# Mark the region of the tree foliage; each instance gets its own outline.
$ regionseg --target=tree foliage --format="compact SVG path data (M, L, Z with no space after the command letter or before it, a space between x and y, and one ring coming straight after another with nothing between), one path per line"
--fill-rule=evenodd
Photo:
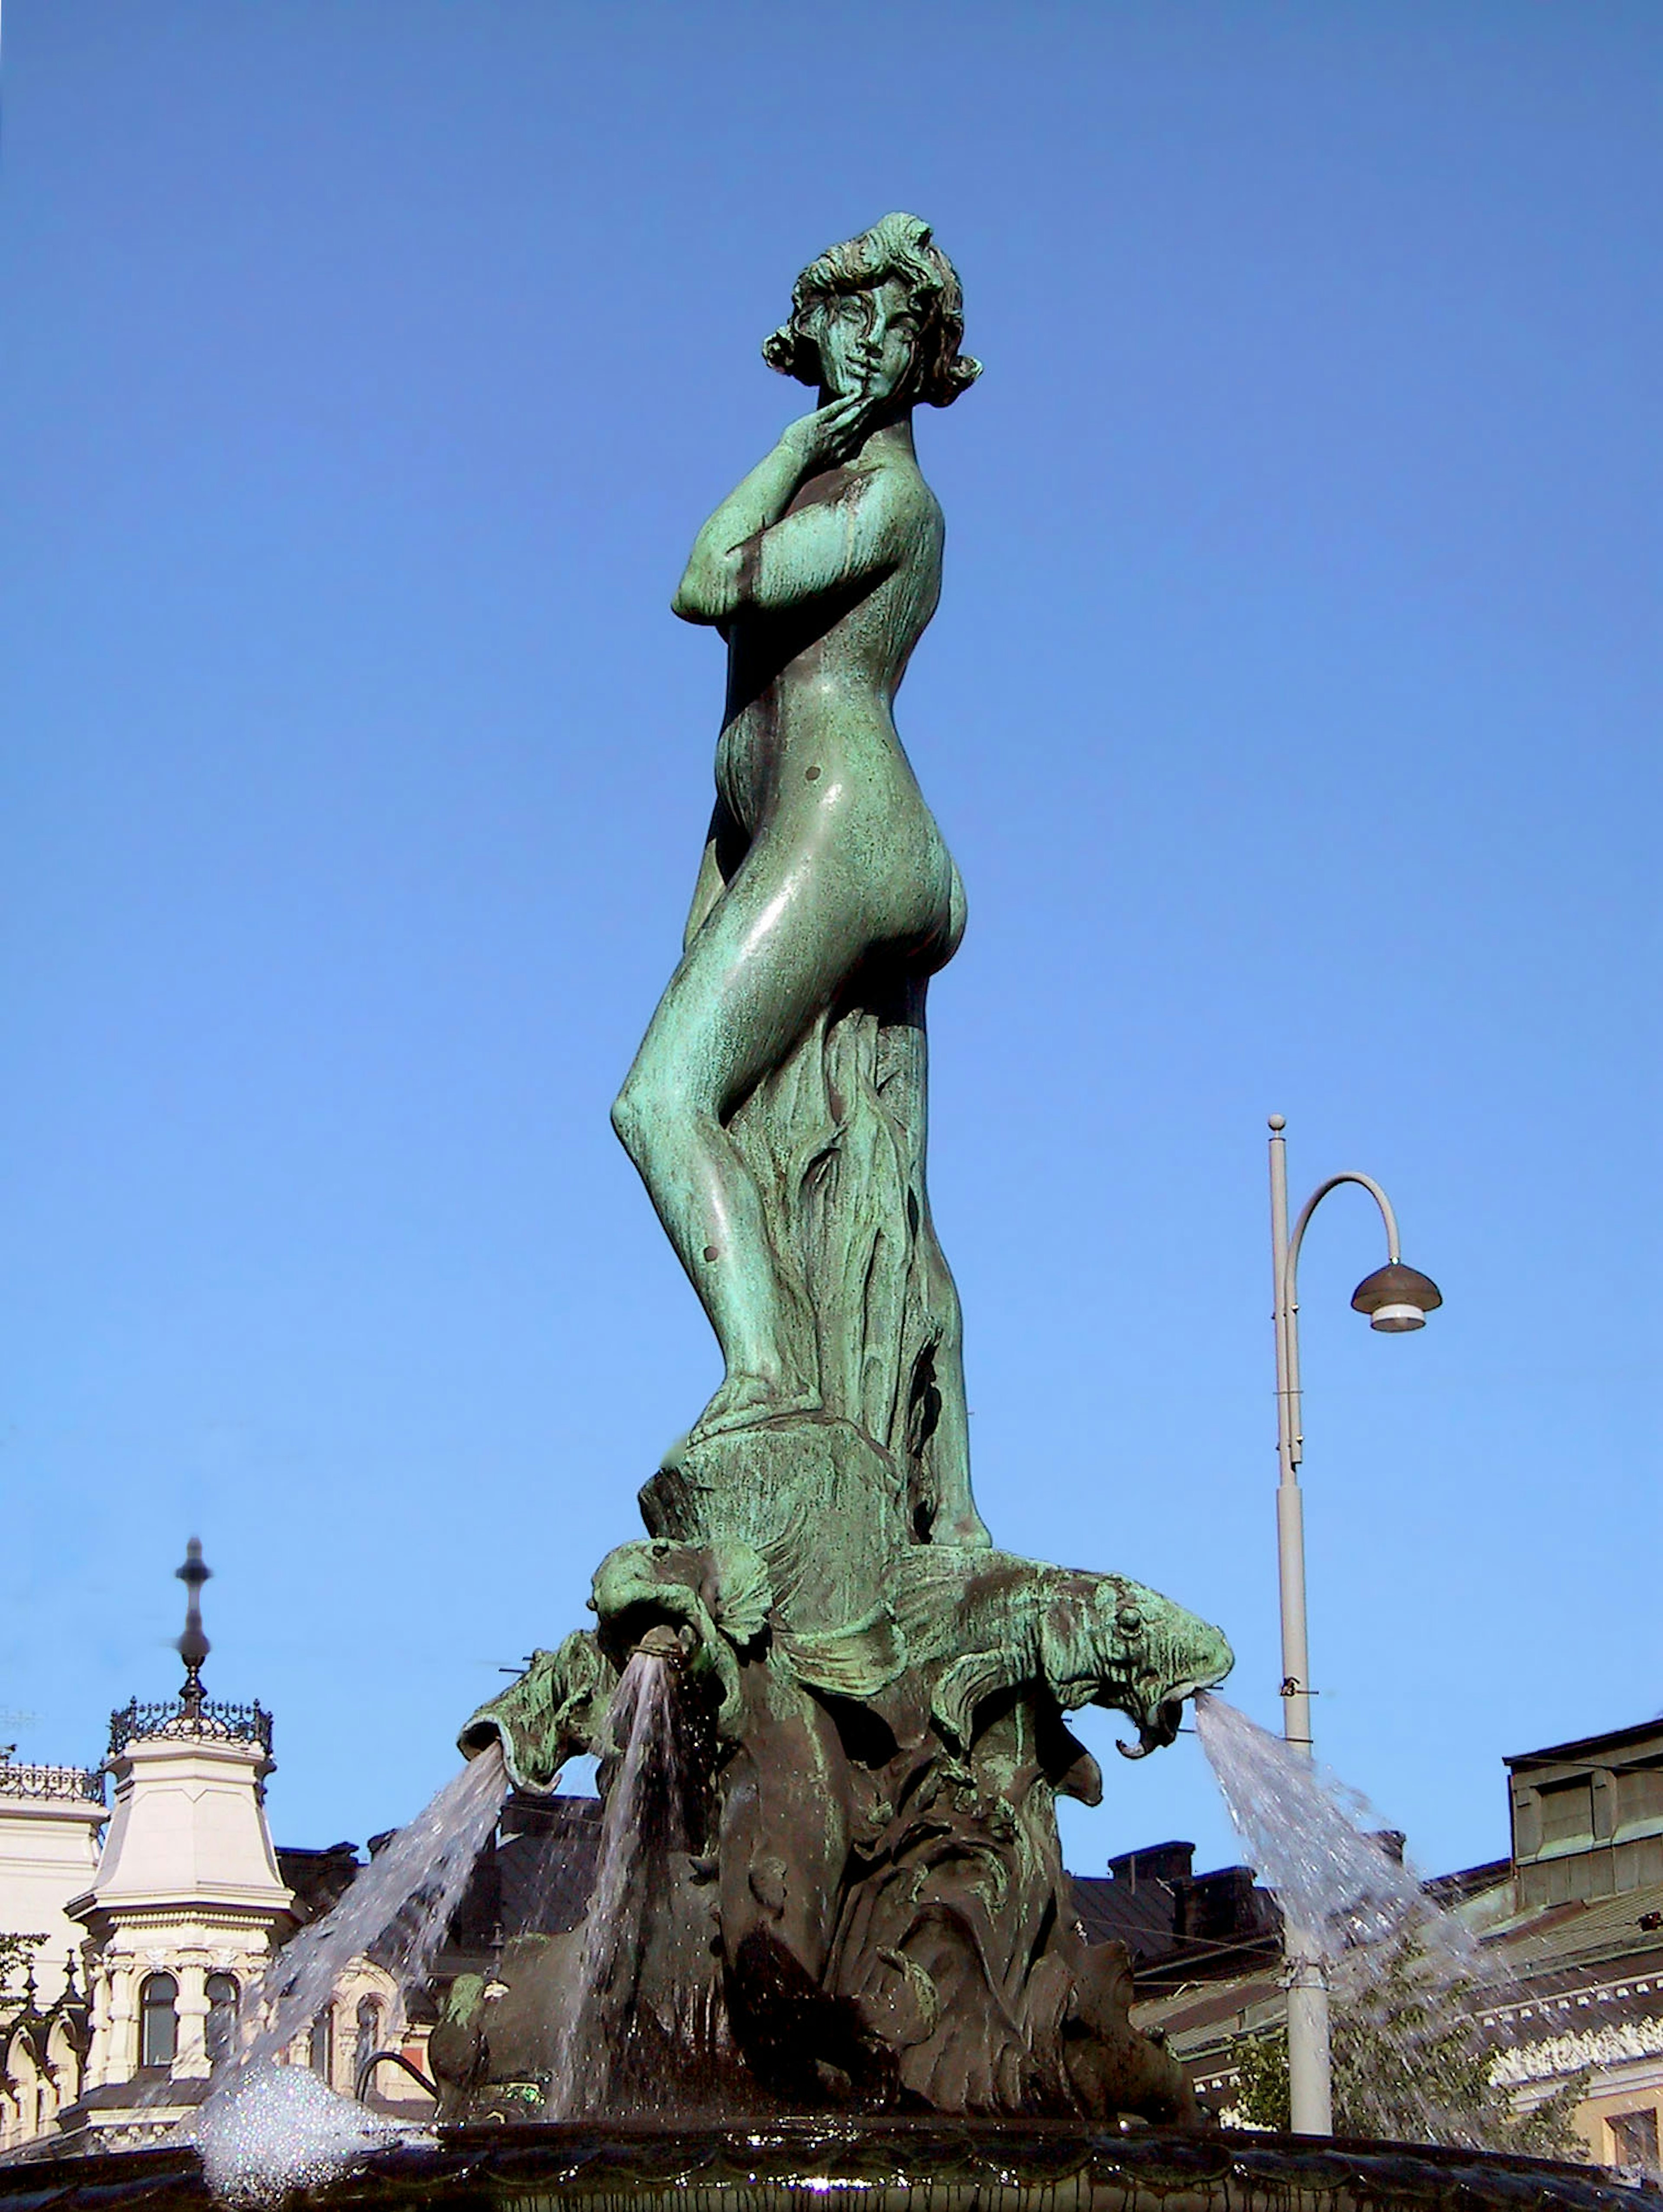
M0 1932L0 2028L9 2025L26 2007L29 1996L30 1971L35 1953L43 1947L47 1940L44 1934L21 1934Z
M1587 2074L1573 2077L1528 2112L1517 2109L1511 2092L1493 2078L1499 2048L1477 2019L1479 1990L1471 1975L1441 1971L1411 1933L1377 1953L1350 1955L1337 1975L1332 2005L1333 2125L1336 2136L1476 2147L1498 2152L1578 2160L1587 2154L1571 2118L1587 2092ZM1230 2109L1249 2124L1286 2131L1290 2123L1287 2035L1282 2029L1243 2039L1233 2054L1238 2073Z

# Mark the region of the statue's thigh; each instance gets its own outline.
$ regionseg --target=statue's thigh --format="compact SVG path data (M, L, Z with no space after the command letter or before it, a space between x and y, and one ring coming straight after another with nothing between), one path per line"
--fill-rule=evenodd
M791 851L761 840L697 936L662 998L638 1060L637 1070L673 1071L676 1088L715 1113L725 1115L788 1054L821 1012L834 1002L870 947L866 922L830 855Z

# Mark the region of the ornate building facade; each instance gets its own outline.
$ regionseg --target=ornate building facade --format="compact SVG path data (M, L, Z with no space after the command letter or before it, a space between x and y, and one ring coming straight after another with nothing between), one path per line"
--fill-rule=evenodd
M292 1853L274 1849L266 1816L265 1784L273 1770L271 1715L258 1705L228 1705L203 1694L200 1671L208 1650L197 1596L207 1572L195 1543L181 1575L190 1588L184 1689L175 1700L129 1706L112 1716L108 1754L100 1769L26 1765L0 1758L0 1936L40 1939L13 1968L12 2004L0 2010L0 2151L53 2137L64 2148L121 2148L161 2138L192 2114L219 2060L232 2051L243 2002L290 1936L333 1905L361 1864L353 1846ZM287 2055L349 2096L371 2059L391 2049L421 2072L427 2029L409 2024L396 1978L375 1960L361 1957L338 1979L331 2000ZM421 2114L433 2108L400 2069L396 2080Z

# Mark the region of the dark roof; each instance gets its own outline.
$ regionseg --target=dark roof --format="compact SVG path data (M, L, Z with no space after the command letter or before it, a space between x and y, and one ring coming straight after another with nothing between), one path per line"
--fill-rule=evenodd
M1135 1968L1172 1952L1175 1938L1175 1900L1171 1885L1157 1878L1146 1878L1135 1887L1110 1877L1071 1875L1071 1880L1076 1910L1088 1942L1094 1944L1116 1939L1126 1943Z
M1199 1875L1192 1875L1193 1845L1169 1843L1111 1859L1109 1878L1071 1875L1076 1911L1089 1942L1119 1940L1126 1944L1142 1990L1177 1981L1212 1980L1241 1972L1280 1951L1280 1916L1273 1897L1256 1886L1251 1869L1241 1867L1223 1868Z
M601 1807L597 1798L559 1796L542 1797L515 1791L504 1808L496 1838L480 1856L434 1967L434 1979L441 1983L460 1972L489 1971L501 1946L523 1936L564 1934L582 1923L592 1888L599 1842ZM411 1999L412 2017L425 2017L421 1998Z
M1513 1870L1511 1859L1502 1858L1428 1879L1422 1883L1423 1893L1445 1908L1496 1888L1508 1879Z
M1510 1770L1539 1763L1575 1762L1603 1752L1615 1752L1633 1748L1654 1738L1663 1748L1663 1714L1648 1722L1554 1746L1504 1756L1504 1763Z
M297 1917L303 1923L322 1917L332 1908L352 1882L361 1865L356 1844L343 1841L324 1848L278 1847L276 1853L281 1881L294 1893Z
M1267 2008L1274 2012L1283 2001L1279 1964L1273 1970L1243 1972L1211 1984L1194 1983L1151 1992L1135 2007L1134 2019L1144 2029L1156 2024L1171 2038L1196 2036L1229 2039L1249 2026L1249 2015Z
M506 1810L496 1851L501 1922L505 1936L561 1934L578 1926L585 1916L593 1882L599 1842L601 1807L598 1799L561 1796L542 1800L516 1796Z

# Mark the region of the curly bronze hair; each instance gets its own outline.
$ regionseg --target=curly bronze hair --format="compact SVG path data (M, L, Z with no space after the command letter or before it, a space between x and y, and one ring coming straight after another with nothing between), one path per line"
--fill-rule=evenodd
M862 234L825 250L795 281L791 316L762 345L768 366L810 386L820 382L820 358L811 326L816 310L829 297L866 290L895 276L906 284L919 321L918 398L937 407L949 406L981 374L981 362L958 351L963 337L962 293L954 266L933 243L932 227L908 213L894 213Z

